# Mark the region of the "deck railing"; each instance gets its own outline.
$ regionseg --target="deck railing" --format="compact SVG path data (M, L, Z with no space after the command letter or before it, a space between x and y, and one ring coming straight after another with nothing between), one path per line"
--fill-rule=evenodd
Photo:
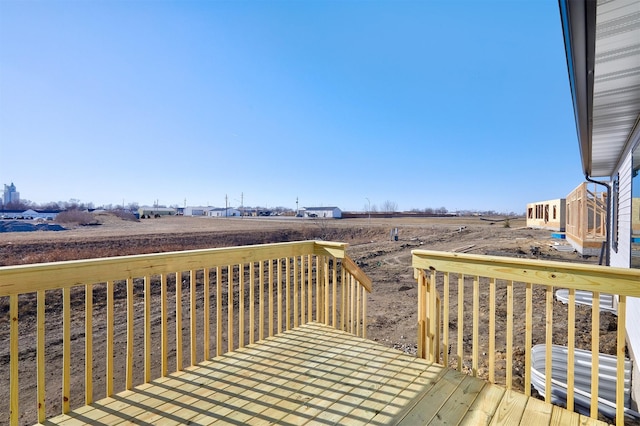
M366 338L366 293L371 291L371 281L345 254L346 245L341 243L306 241L299 242L189 251L4 267L0 268L0 336L6 343L0 350L0 360L9 367L0 377L0 389L9 390L10 397L0 402L0 413L7 413L11 424L41 422L52 415L59 414L184 368L186 359L192 365L312 321L317 321ZM21 384L22 377L26 383L37 383L35 389ZM84 388L84 395L71 391Z
M591 395L597 395L599 387L599 355L601 351L600 328L612 327L603 320L615 323L615 315L599 311L600 292L616 295L617 299L617 327L612 345L617 358L616 379L616 424L624 424L625 339L626 303L627 297L640 297L640 271L602 266L465 254L414 250L412 262L419 287L418 356L485 378L490 382L503 384L508 388L520 388L527 396L532 394L532 345L539 343L546 344L545 360L552 360L552 344L567 345L567 362L559 367L567 369L567 389L566 402L568 410L574 410L574 399L578 390L574 390L575 370L574 350L580 346L591 351ZM592 307L576 307L576 294L578 290L593 292ZM569 288L569 303L565 306L554 300L554 290L558 288ZM544 362L544 389L551 390L552 362ZM588 309L581 313L590 319L591 324L576 324L576 309ZM590 417L598 417L598 400L591 397ZM545 399L550 402L551 392L545 392Z

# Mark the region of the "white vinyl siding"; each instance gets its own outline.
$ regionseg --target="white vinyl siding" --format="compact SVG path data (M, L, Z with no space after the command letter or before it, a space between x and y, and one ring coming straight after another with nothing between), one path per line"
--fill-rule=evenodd
M618 209L617 213L618 227L618 241L617 252L614 250L610 250L610 262L611 266L630 268L631 244L631 168L632 155L629 153L625 158L621 165L619 173ZM612 238L616 238L616 236L612 234ZM612 218L612 224L614 219Z
M621 163L619 170L618 215L618 251L610 250L610 266L630 268L631 244L631 211L632 189L631 183L632 177L632 154L628 153ZM640 323L640 298L635 298L629 297L627 300L627 344L636 362L634 364L634 370L632 374L634 378L632 385L632 398L636 401L640 401L640 372L638 360L640 356L640 329L635 325Z

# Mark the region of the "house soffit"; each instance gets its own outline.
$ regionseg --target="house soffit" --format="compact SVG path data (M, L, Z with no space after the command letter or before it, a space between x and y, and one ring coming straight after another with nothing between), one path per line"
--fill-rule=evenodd
M589 174L594 177L606 177L612 175L621 157L626 150L632 133L640 115L640 0L599 0L596 13L593 97L591 120L591 169Z

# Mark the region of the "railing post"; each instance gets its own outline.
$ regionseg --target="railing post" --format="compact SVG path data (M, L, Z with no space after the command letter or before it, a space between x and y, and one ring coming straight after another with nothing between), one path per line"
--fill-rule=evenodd
M424 271L420 269L421 270L417 270L418 286L418 311L417 344L418 342L417 355L422 358L426 359L426 307L426 280L424 275Z

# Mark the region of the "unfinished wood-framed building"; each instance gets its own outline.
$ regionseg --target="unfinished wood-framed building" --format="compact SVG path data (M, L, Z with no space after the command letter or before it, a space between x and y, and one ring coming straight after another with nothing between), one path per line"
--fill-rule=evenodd
M607 192L598 187L595 183L591 183L583 182L570 193L566 199L566 239L578 252L584 255L599 255L603 249L603 245L606 241L607 217Z
M539 229L545 229L562 232L565 231L566 219L566 200L563 198L559 199L530 203L527 206L527 216L526 223L527 227Z

